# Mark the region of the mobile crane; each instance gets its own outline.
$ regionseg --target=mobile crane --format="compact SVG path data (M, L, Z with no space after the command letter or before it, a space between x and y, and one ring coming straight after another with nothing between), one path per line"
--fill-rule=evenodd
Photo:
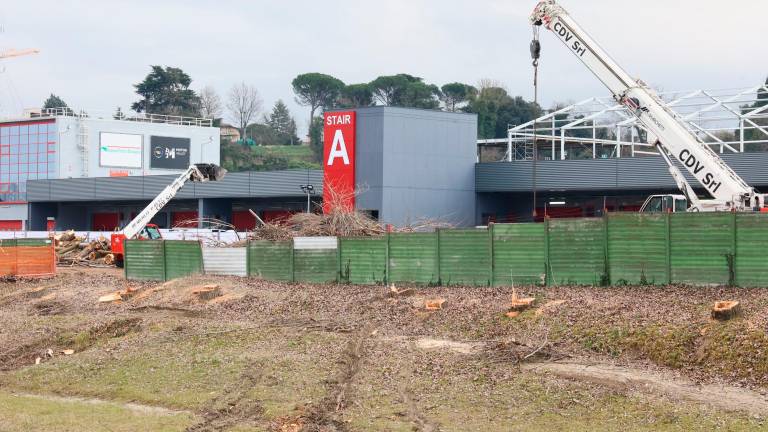
M111 234L111 247L116 265L122 266L124 257L124 244L127 239L154 240L161 240L162 236L157 225L149 223L152 219L178 192L188 181L198 182L213 181L218 181L222 179L227 171L215 164L206 164L202 163L192 165L170 184L159 193L156 198L120 231Z
M711 149L689 130L673 111L666 106L658 95L642 81L633 79L581 28L565 9L553 0L543 0L538 3L530 17L531 25L544 26L555 34L611 92L614 99L633 113L647 130L649 143L653 143L668 166L669 171L683 195L653 195L646 200L640 211L681 211L684 207L679 202L686 200L687 211L762 211L766 198L750 186ZM713 199L699 199L686 179L672 160L677 159L704 188ZM531 53L537 60L540 47L536 38L532 41Z

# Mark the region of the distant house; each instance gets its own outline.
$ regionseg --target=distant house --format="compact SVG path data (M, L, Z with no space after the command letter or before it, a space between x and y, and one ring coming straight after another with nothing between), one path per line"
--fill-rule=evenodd
M231 125L224 123L220 123L220 133L221 139L226 139L230 141L230 142L234 142L239 141L241 137L239 129Z

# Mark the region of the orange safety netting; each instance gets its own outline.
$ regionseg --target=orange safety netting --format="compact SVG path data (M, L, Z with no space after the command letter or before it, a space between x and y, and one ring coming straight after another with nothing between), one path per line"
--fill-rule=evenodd
M7 277L18 276L27 277L46 276L55 274L56 268L55 250L53 245L45 246L4 246L0 245L0 277Z

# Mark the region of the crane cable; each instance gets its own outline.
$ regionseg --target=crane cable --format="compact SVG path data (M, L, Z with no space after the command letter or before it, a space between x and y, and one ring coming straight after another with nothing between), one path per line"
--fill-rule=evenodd
M533 38L530 44L530 53L533 60L532 65L534 69L533 86L534 84L534 105L538 107L538 70L541 47L539 40L539 25L533 25ZM537 216L536 202L537 198L537 130L536 132L538 113L534 112L533 127L533 152L532 175L533 202L532 211L532 215L535 223Z

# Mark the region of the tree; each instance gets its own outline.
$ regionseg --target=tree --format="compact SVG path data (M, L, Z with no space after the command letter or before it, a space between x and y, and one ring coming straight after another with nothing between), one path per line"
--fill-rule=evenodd
M150 72L142 82L134 85L136 91L143 99L132 104L131 108L135 111L157 114L198 117L200 113L200 100L193 90L189 88L192 80L189 75L178 68L153 65Z
M339 101L339 106L346 108L353 108L370 106L374 104L373 93L370 84L362 83L360 84L355 84L347 85L341 92L341 97Z
M68 108L68 105L58 96L54 94L50 94L50 95L44 102L42 108L44 110L48 109L61 108Z
M308 73L299 75L292 81L292 85L296 100L301 106L310 106L310 130L315 118L316 111L320 108L326 108L334 106L340 95L341 90L346 86L342 81L329 75L318 73ZM309 135L311 142L311 133Z
M265 117L265 122L275 133L278 138L279 144L288 145L293 145L298 143L300 139L296 136L297 128L296 123L288 108L282 100L278 100L275 104L271 113Z
M243 82L235 85L230 89L226 105L231 121L237 126L240 131L242 140L245 141L247 129L248 125L256 118L262 107L262 101L256 88Z
M322 162L323 156L323 126L324 122L322 117L315 117L310 123L308 135L310 140L310 146L312 149L315 157L315 161Z
M384 105L406 107L434 109L438 107L439 103L436 97L441 93L437 86L424 83L422 78L416 77L406 74L398 74L390 76L380 76L374 80L369 84L376 100Z
M462 109L466 112L478 114L478 138L483 139L506 137L509 126L522 124L539 116L544 112L538 104L526 101L521 96L513 97L509 96L505 89L498 87L485 87L480 90L476 97L471 98L467 106Z
M216 119L221 117L222 111L222 102L220 97L216 91L212 86L208 85L203 88L200 92L200 115L205 118Z
M441 96L440 100L444 103L446 111L454 112L457 110L458 106L469 101L477 95L477 89L471 85L456 82L452 83L446 84L441 87Z
M744 142L755 141L763 141L756 143L751 143L745 146L745 152L756 151L760 152L768 150L768 135L760 129L768 130L768 119L761 117L758 117L749 119L761 128L758 128L748 122L744 122ZM768 105L768 92L761 88L757 92L756 101L752 104L741 106L741 110L742 114L746 114L750 112ZM764 110L760 114L767 114L768 110ZM768 77L765 82L768 87ZM740 135L742 131L735 132Z

